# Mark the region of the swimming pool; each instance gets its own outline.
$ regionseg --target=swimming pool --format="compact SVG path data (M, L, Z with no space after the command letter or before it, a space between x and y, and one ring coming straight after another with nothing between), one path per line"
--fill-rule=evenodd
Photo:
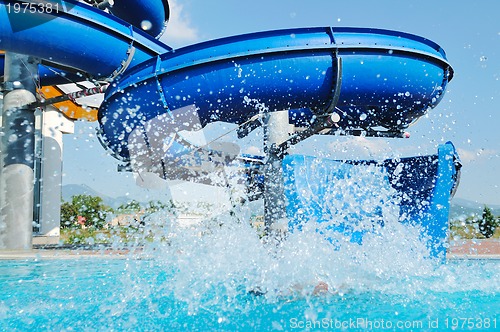
M163 243L133 251L121 260L106 256L65 259L37 259L0 261L0 330L144 330L257 331L324 330L393 330L400 331L459 330L497 330L500 325L498 306L500 302L500 260L454 260L443 263L426 257L425 246L411 240L411 230L405 237L393 236L394 241L379 235L367 240L363 245L349 244L336 251L331 250L331 243L319 240L317 232L295 234L278 248L265 248L256 236L249 236L245 224L219 228L200 237L198 230L185 230ZM320 280L330 284L329 293L318 296L312 295L313 286ZM266 294L251 295L257 287Z

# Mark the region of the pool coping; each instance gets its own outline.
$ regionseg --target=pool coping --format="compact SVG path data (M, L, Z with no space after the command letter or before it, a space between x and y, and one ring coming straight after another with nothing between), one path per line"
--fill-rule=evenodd
M72 246L44 246L36 247L31 250L0 250L0 260L29 260L52 259L75 259L88 258L115 259L137 259L146 258L142 247L120 248L115 248L99 245L95 246L84 246L80 247ZM474 239L470 240L451 241L446 257L447 260L500 260L500 240L496 239Z
M458 240L450 241L450 246L447 255L447 259L500 259L500 239L468 239L466 240Z
M133 252L129 249L35 249L31 250L0 250L0 260L30 260L53 259L83 259L87 258L114 259L125 259L133 257L132 255L137 256L141 252L134 250Z
M123 255L108 254L106 255L92 254L84 253L86 254L63 253L52 254L48 254L44 252L36 252L34 253L26 253L28 254L20 253L8 254L0 253L0 261L9 260L49 260L86 259L92 258L109 259L125 259L129 257Z

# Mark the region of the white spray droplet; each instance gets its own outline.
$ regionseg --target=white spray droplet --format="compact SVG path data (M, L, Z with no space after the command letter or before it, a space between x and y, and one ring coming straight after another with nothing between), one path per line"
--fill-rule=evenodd
M146 31L150 30L152 27L152 23L148 20L143 20L141 23L141 28Z

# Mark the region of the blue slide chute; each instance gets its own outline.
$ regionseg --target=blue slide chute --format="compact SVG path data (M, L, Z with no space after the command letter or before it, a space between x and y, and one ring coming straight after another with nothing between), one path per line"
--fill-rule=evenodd
M170 16L170 12L169 5L167 0L149 0L145 1L129 0L120 0L118 1L114 1L112 6L108 9L112 14L130 23L135 27L141 29L150 35L156 38L159 38L165 29Z
M30 13L30 10L16 12L13 6L23 2L11 0L0 0L0 50L4 50L36 57L42 60L44 64L65 70L69 72L78 73L81 78L91 77L95 79L110 79L134 66L161 54L171 51L171 48L151 37L129 23L86 4L74 0L56 1L60 4L58 11ZM25 26L25 22L37 22L32 28L26 29L18 28ZM61 79L61 83L68 83L68 80Z
M290 122L300 127L307 127L317 113L327 109L334 95L337 57L342 58L342 86L337 106L340 117L339 126L344 129L371 128L381 126L393 131L402 130L439 102L453 73L443 51L438 45L423 38L408 34L385 30L353 28L305 28L257 33L220 39L186 47L150 60L138 66L122 77L107 92L99 116L103 136L110 148L122 158L129 159L129 135L136 129L147 136L148 122L165 122L165 127L174 130L191 130L183 124L186 107L194 110L198 125L202 127L211 122L220 121L242 124L264 109L268 112L290 109ZM158 139L173 135L166 129ZM132 109L127 101L130 97L135 101ZM149 135L144 141L156 138Z

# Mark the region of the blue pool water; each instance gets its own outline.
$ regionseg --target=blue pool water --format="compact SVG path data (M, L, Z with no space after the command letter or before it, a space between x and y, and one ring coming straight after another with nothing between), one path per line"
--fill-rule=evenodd
M489 327L492 332L500 327L499 303L500 297L497 289L491 289L490 283L498 283L499 263L494 261L454 262L444 267L450 274L446 276L403 280L398 290L387 292L371 289L367 286L338 295L274 299L246 294L244 288L233 297L213 291L195 308L190 308L190 303L179 300L167 285L170 276L154 261L90 259L73 260L5 261L0 263L0 289L0 329L5 331L16 330L158 330L286 330L301 329L310 326L318 330L361 330L365 326L383 330L429 330L433 326L445 331L447 323L450 331L454 324L464 325L463 318L471 318L476 326ZM448 279L458 278L465 282L470 271L475 275L482 275L486 279L473 281L476 285L469 284L447 290L442 283L461 283ZM417 284L423 284L420 290L412 289ZM482 328L473 330L489 330Z
M271 250L262 245L257 236L250 236L246 225L236 225L229 227L221 227L200 236L199 229L183 229L181 233L170 230L169 241L156 241L122 259L112 259L105 256L73 259L37 259L0 261L0 330L100 331L104 330L173 331L221 331L364 330L383 331L500 330L500 260L458 260L442 262L428 258L425 247L413 237L413 230L389 229L387 236L380 234L367 239L362 246L348 243L339 250L332 250L331 243L321 240L315 232L292 235L284 244ZM313 295L313 287L319 280L329 284L329 293L318 296ZM259 288L265 294L257 296L248 292Z

